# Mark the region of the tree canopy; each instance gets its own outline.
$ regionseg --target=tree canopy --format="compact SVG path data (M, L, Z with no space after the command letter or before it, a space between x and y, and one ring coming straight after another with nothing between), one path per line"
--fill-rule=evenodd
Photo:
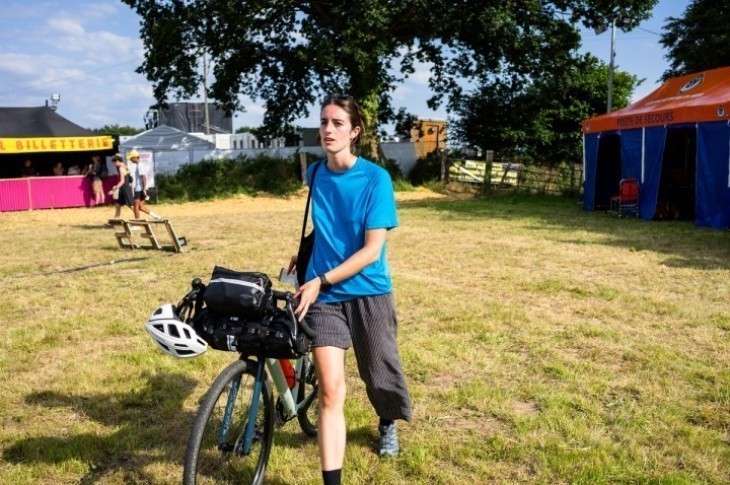
M90 129L94 132L100 134L116 136L129 136L138 134L144 131L144 128L139 128L128 125L123 125L114 124L110 125L105 125L100 128Z
M671 17L667 19L660 42L669 51L666 57L670 62L670 67L663 75L663 80L683 75L721 67L730 66L730 28L727 23L730 16L730 2L726 0L692 0L687 7L682 17L678 18Z
M526 153L538 162L548 164L580 160L581 140L580 121L606 111L607 83L609 68L605 63L590 55L575 56L571 65L560 71L548 73L518 91L507 85L497 82L486 84L464 98L454 109L455 118L450 124L450 137L458 139L470 146L485 150L495 150L498 156L508 156L517 152ZM640 81L637 77L615 69L613 81L613 96L616 107L620 108L629 104L631 95Z
M391 95L397 84L415 71L417 61L430 66L429 86L434 95L427 101L433 109L445 101L457 103L469 83L488 84L498 77L502 85L520 86L526 80L563 69L580 40L575 23L593 27L604 24L613 15L629 16L634 24L647 17L658 0L526 0L514 2L485 2L481 0L414 0L403 2L388 0L360 0L356 2L282 0L275 2L252 0L122 0L139 13L146 58L139 69L153 83L156 100L164 102L168 95L189 96L196 94L201 80L198 64L203 52L211 62L213 78L208 95L229 111L242 109L240 94L265 101L264 125L272 134L282 131L294 120L308 114L309 107L327 93L347 92L360 101L370 121L366 135L374 137L379 123L394 117Z

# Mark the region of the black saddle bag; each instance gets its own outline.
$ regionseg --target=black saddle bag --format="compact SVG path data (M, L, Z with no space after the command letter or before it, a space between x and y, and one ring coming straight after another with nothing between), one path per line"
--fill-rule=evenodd
M235 315L250 318L262 317L273 305L271 293L272 282L266 274L255 272L240 272L216 266L213 271L210 282L207 287L203 296L205 303L210 309L225 315Z

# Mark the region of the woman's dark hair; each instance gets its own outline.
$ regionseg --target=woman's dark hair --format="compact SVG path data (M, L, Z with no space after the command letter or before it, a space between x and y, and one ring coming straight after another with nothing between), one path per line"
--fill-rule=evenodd
M337 94L328 96L322 101L321 110L330 105L335 105L343 109L348 115L351 123L353 127L360 127L360 131L351 144L351 148L360 143L361 137L365 131L366 122L366 118L361 108L352 96L348 95Z

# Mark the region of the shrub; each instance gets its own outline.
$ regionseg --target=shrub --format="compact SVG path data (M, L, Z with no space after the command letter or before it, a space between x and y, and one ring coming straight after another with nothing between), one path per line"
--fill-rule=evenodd
M168 200L200 200L231 196L239 193L254 194L259 191L264 191L279 195L287 195L295 192L301 187L299 158L296 156L289 159L284 159L261 155L251 159L242 155L235 158L207 159L194 164L183 164L175 175L157 175L157 182L159 197Z
M429 181L439 180L441 168L441 160L439 155L433 152L424 157L419 158L411 171L409 177L410 182L414 185L422 185Z

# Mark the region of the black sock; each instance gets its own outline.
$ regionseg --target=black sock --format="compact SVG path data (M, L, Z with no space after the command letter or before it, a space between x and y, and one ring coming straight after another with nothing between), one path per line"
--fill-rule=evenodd
M324 485L341 485L341 477L342 469L335 469L337 470L322 471L323 481Z
M394 423L394 420L388 420L381 418L380 417L380 421L379 425L385 427L389 426Z

